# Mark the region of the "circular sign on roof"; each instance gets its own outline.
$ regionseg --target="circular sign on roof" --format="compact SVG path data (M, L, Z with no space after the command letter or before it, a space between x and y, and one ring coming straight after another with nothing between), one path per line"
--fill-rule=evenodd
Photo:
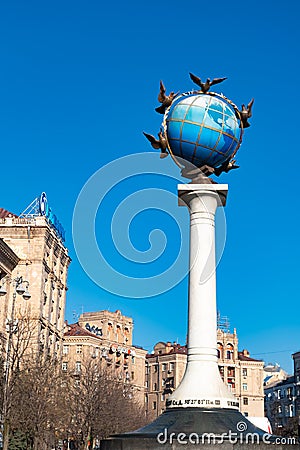
M48 203L46 193L44 192L40 195L39 202L39 211L41 215L46 216L48 215L49 211Z

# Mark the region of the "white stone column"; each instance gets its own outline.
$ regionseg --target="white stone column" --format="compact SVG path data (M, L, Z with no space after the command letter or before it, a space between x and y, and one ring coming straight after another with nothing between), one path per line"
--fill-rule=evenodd
M188 351L186 371L180 384L167 401L167 408L182 407L227 408L238 409L237 399L231 394L223 382L219 372L217 360L217 326L215 241L215 213L218 206L225 206L228 185L218 184L187 184L178 186L179 206L188 206L190 214L190 261L189 284L188 341Z

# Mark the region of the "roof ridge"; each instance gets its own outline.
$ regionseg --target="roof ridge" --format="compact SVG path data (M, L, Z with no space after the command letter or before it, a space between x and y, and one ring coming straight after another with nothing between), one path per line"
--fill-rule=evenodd
M13 217L18 217L17 215L9 211L4 208L1 208L0 206L0 218Z

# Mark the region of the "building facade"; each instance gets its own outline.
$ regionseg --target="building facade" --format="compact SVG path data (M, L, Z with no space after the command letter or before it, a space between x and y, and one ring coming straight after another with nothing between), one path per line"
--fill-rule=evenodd
M265 378L264 386L265 398L265 413L272 425L273 429L277 432L295 432L296 428L300 431L300 424L299 420L300 414L300 350L292 355L294 363L294 375L289 375L278 365L269 365L264 368L266 377Z
M265 386L264 393L265 391L265 414L268 418L272 426L273 430L279 429L288 425L291 418L295 417L297 393L297 388L295 382L295 377L292 375L283 380L274 382Z
M14 253L18 260L10 272L5 278L5 287L7 294L1 299L3 307L0 319L0 333L5 332L5 320L11 316L14 303L14 316L16 320L20 319L25 316L31 319L32 327L30 349L32 353L39 352L44 355L60 357L64 327L64 319L67 283L67 274L70 261L68 251L56 229L47 217L38 211L29 216L19 217L2 209L0 220L0 237L4 242ZM25 302L21 295L16 295L14 288L14 280L22 277L32 297Z
M139 347L132 345L133 320L121 314L121 311L112 312L104 310L105 311L91 312L81 314L77 324L66 325L63 347L62 366L63 371L73 374L79 374L84 364L88 364L91 358L96 359L100 359L104 369L112 370L117 379L129 384L134 389L136 397L140 402L144 402L145 380L145 358L147 351Z
M300 417L300 351L296 352L292 355L294 363L294 372L295 392L296 397L295 402L295 416Z
M224 382L239 401L240 407L240 411L247 416L258 417L264 416L263 368L263 362L252 358L246 350L238 352L238 340L236 332L232 333L227 333L219 329L217 333L218 347L218 361L220 374ZM160 342L154 346L154 352L146 356L146 364L145 379L146 395L145 400L147 413L152 414L157 416L163 412L165 408L165 401L167 397L179 384L183 376L185 370L187 357L187 347L174 343L166 343Z

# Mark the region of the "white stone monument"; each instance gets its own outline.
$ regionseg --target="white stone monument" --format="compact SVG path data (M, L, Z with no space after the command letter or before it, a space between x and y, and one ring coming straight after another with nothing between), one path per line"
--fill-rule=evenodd
M224 207L228 189L228 184L183 184L178 186L179 206L188 206L190 215L190 259L188 310L188 328L187 363L185 374L179 386L168 399L167 404L168 408L183 407L226 408L238 409L237 401L222 381L218 368L217 347L217 318L216 295L216 269L215 246L215 215L217 207Z

